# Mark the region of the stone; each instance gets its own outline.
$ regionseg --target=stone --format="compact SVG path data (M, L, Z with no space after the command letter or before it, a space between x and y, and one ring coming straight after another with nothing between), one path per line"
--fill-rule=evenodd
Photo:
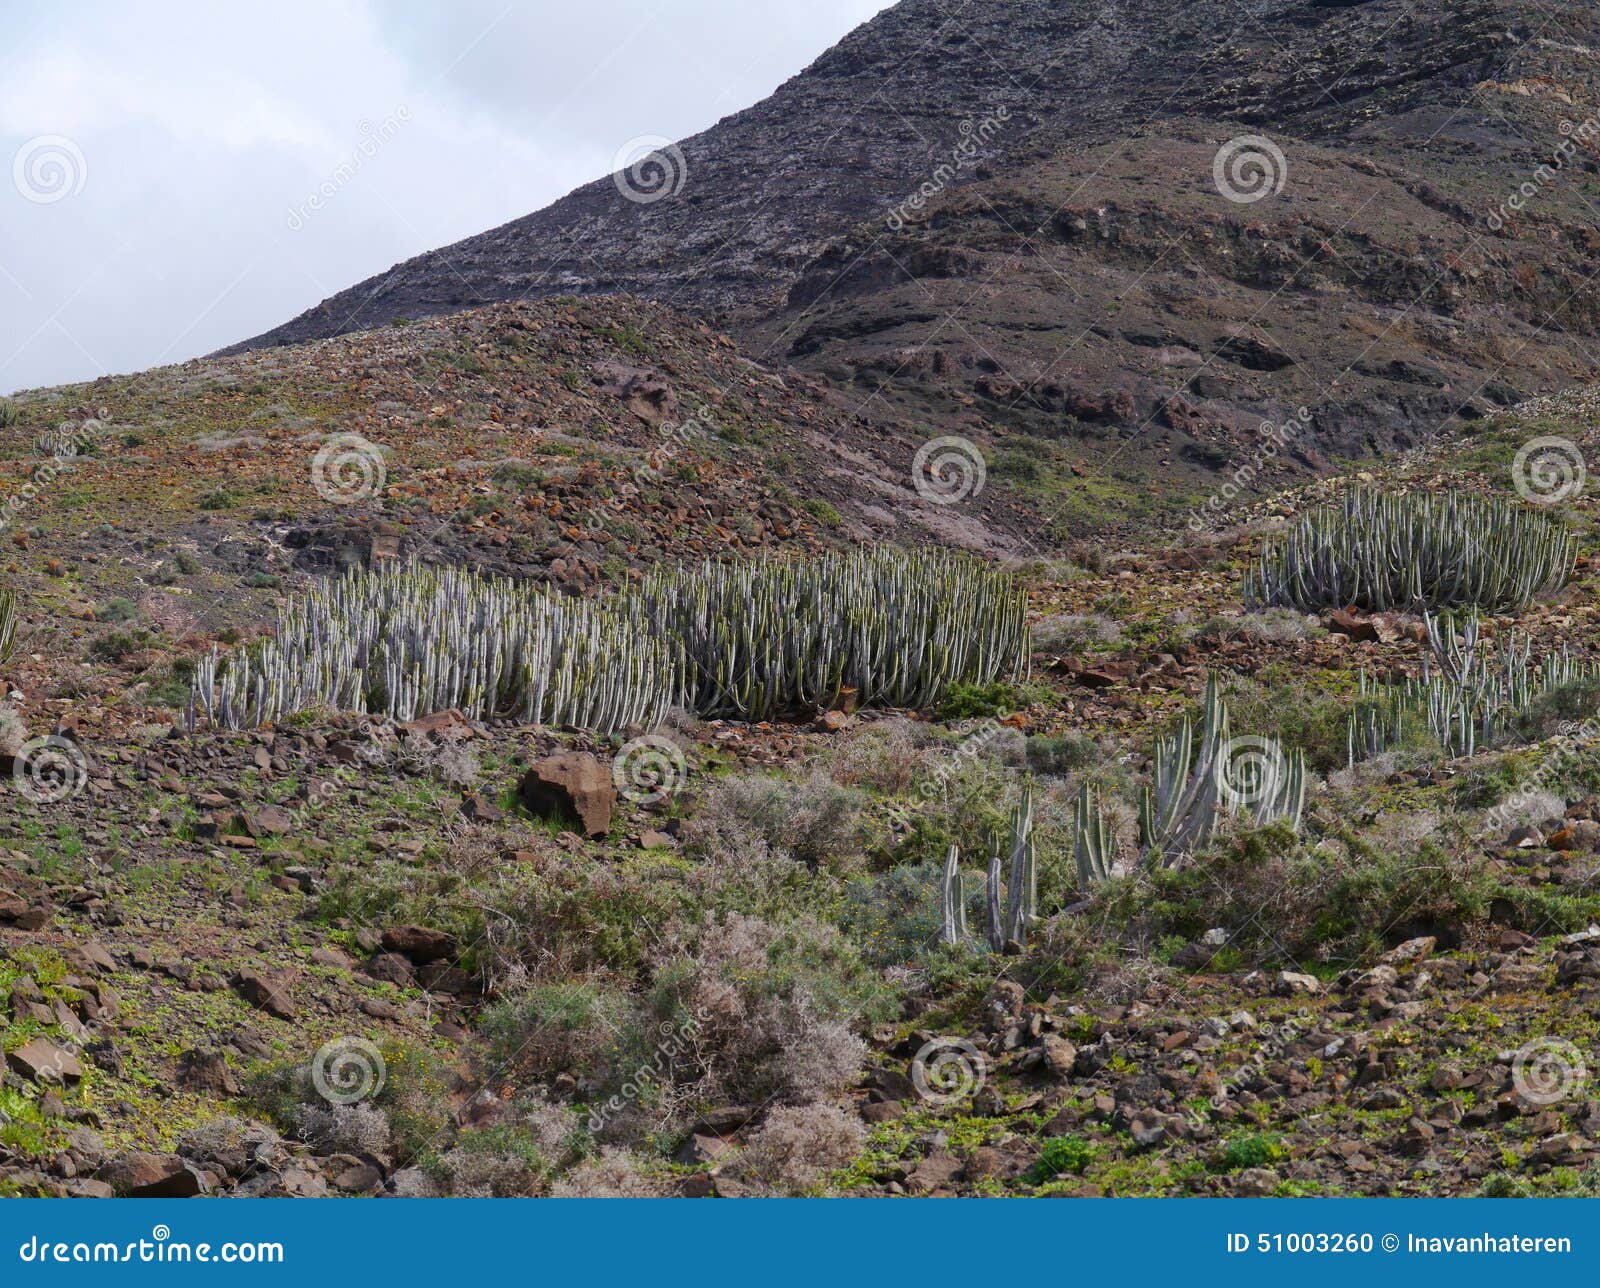
M180 1085L189 1090L207 1093L220 1097L232 1097L240 1094L240 1084L223 1055L215 1050L189 1049L178 1056L177 1074Z
M83 1068L78 1059L45 1038L38 1037L6 1054L6 1064L23 1077L39 1083L57 1082L74 1083L83 1078Z
M399 954L409 959L413 964L422 965L454 957L457 948L454 937L445 932L431 928L412 925L389 927L383 933L381 943L386 951Z
M520 799L529 811L542 817L553 817L579 823L588 836L598 838L608 834L617 798L617 791L610 772L597 758L587 753L564 752L540 758L533 763L522 778L518 790Z
M1046 1068L1057 1078L1068 1078L1073 1072L1078 1058L1078 1049L1073 1043L1060 1035L1047 1033L1040 1037L1040 1048Z
M118 1157L102 1169L100 1179L111 1185L118 1192L128 1197L145 1198L186 1198L203 1194L205 1187L198 1172L176 1154L157 1154L140 1151L131 1151Z
M677 1152L676 1161L681 1164L690 1166L714 1162L735 1148L732 1142L719 1135L691 1134Z
M1331 632L1345 636L1353 641L1362 642L1377 642L1381 639L1378 625L1373 621L1359 617L1353 612L1347 609L1338 609L1329 614L1326 620L1327 629Z
M470 721L458 710L453 708L422 716L410 721L401 722L395 727L401 732L409 736L420 735L430 735L449 741L457 741L472 738L476 733Z
M1241 1197L1270 1197L1281 1182L1281 1178L1271 1169L1258 1167L1245 1169L1234 1178L1234 1195Z
M1277 977L1275 989L1280 995L1297 996L1314 996L1320 994L1323 988L1322 982L1312 975L1282 970Z
M297 1013L288 987L283 981L274 979L258 971L247 969L236 974L232 982L233 987L246 1002L274 1017L287 1020L295 1017Z
M944 1150L936 1150L918 1162L907 1177L905 1182L907 1190L913 1194L928 1194L941 1189L948 1189L955 1178L963 1169L963 1165L955 1156Z

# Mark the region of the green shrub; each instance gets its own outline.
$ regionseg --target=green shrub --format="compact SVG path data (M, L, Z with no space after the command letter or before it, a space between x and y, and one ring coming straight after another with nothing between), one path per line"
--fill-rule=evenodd
M1029 1184L1038 1185L1065 1173L1081 1175L1095 1158L1096 1150L1092 1143L1078 1135L1050 1137L1044 1142L1039 1155L1025 1175Z
M1281 1136L1264 1133L1252 1133L1233 1137L1227 1141L1222 1153L1221 1162L1225 1171L1267 1166L1280 1160L1285 1156L1285 1150Z

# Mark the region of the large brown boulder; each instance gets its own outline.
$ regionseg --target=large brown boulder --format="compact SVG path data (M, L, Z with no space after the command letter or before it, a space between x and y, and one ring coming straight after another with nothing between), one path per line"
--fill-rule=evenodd
M578 823L589 837L602 837L609 831L617 794L610 770L591 754L564 752L544 757L534 762L519 784L519 795L525 807L535 814Z
M196 1196L204 1192L205 1186L198 1173L176 1154L156 1154L139 1151L131 1151L113 1160L102 1169L99 1177L110 1184L116 1191L129 1197L152 1198L183 1198Z

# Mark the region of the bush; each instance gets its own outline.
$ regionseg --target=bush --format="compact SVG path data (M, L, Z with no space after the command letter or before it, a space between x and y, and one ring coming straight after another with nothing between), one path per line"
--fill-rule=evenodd
M687 849L715 862L736 856L745 862L761 862L771 857L816 869L847 866L860 852L866 836L865 801L861 793L838 785L821 772L797 781L756 773L725 779L710 790L695 813L686 821L683 833Z
M844 1167L863 1149L868 1134L859 1119L834 1104L813 1104L776 1107L751 1137L745 1150L729 1169L733 1176L779 1194L798 1195L814 1186L823 1172Z
M617 1069L637 1052L640 1040L636 1005L627 994L592 980L537 985L490 1008L483 1015L478 1031L485 1047L485 1070L492 1079L547 1078L567 1072L597 1090L609 1082Z
M1269 1166L1286 1156L1281 1137L1264 1133L1251 1133L1231 1138L1225 1145L1221 1159L1224 1170L1239 1170L1248 1168Z
M1039 1155L1026 1174L1026 1180L1033 1185L1040 1185L1064 1173L1081 1175L1093 1160L1096 1152L1094 1145L1080 1135L1050 1137L1044 1142Z

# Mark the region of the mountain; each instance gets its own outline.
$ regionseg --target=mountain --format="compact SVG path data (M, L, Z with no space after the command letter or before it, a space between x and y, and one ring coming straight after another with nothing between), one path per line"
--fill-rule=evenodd
M866 411L891 410L989 445L1013 434L1011 481L1053 496L1111 459L1127 494L1153 475L1172 496L1195 495L1251 454L1261 422L1310 424L1283 458L1301 469L1423 441L1445 422L1592 377L1597 315L1588 281L1598 268L1593 198L1600 17L1591 5L1523 0L1268 0L1246 10L1220 0L1077 2L907 0L858 29L771 96L627 174L595 181L540 212L397 266L241 347L277 345L523 296L622 292L648 296L715 319L760 359L819 372Z

